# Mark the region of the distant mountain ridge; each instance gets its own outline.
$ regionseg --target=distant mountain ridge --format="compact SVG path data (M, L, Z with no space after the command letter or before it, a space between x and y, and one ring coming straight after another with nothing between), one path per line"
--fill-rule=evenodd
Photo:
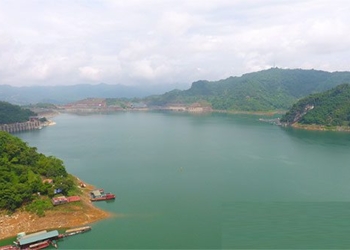
M39 103L65 104L91 97L102 98L140 98L151 95L157 94L161 94L174 88L175 87L184 88L184 85L179 84L164 86L137 86L111 85L102 83L97 85L83 84L67 86L37 86L15 87L7 85L0 85L0 100L16 104L23 105Z
M181 91L179 90L174 90L161 95L144 98L148 105L161 106L171 105L175 103L180 104L204 103L210 106L215 110L260 111L287 110L299 99L310 94L325 91L343 83L350 83L350 72L330 72L315 70L289 69L271 68L271 69L245 74L240 77L231 77L217 81L208 81L202 80L193 83L190 89Z
M231 77L217 81L210 81L202 80L193 82L191 87L186 90L172 89L180 85L145 86L141 87L103 84L93 85L86 84L69 86L51 86L13 87L6 85L0 85L0 100L22 105L40 103L64 104L71 103L88 98L111 98L120 99L125 98L130 100L132 98L138 102L143 102L149 107L165 107L175 105L180 105L189 106L194 104L209 107L214 110L233 111L247 111L251 112L260 111L266 111L287 110L300 99L310 94L325 91L344 83L350 83L350 72L329 72L316 70L288 69L272 68L271 69L245 74L239 77Z

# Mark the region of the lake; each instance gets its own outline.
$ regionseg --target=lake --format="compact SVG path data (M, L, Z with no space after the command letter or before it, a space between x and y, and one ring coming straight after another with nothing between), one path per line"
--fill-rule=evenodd
M96 206L114 213L116 217L93 224L92 232L68 238L58 243L60 249L215 249L223 248L254 249L308 248L313 249L350 248L350 133L294 130L290 128L283 128L258 121L260 116L219 114L215 113L198 115L183 113L145 112L122 112L111 114L98 114L83 116L63 114L52 119L58 124L41 130L15 134L45 155L53 155L63 160L68 171L86 182L117 194L115 202L98 202Z

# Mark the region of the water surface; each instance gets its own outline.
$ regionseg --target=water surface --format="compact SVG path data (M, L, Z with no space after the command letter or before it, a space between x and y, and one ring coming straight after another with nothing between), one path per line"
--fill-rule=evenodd
M160 249L199 248L203 249L234 248L349 248L350 222L350 153L350 133L308 131L287 129L259 122L257 116L218 114L194 115L181 113L133 112L122 112L114 114L81 116L65 114L55 117L56 125L41 130L16 134L44 154L57 156L63 160L68 171L87 182L117 194L117 199L111 203L101 202L98 206L116 214L116 217L94 224L91 232L58 242L60 249L116 249L120 248L139 249Z

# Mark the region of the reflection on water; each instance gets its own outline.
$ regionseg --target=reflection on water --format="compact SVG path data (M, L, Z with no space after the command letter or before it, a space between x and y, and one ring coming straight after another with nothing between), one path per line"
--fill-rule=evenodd
M311 131L299 129L289 128L281 128L287 135L294 139L302 141L303 143L319 145L335 145L344 146L348 147L350 142L350 134L349 132L345 132L323 131Z

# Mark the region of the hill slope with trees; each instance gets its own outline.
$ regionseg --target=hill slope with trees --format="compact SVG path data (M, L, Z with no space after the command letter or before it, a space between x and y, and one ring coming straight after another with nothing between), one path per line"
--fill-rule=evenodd
M313 93L321 92L332 88L340 84L350 82L350 72L329 72L313 70L287 69L272 68L267 70L246 74L239 77L232 77L218 81L198 81L193 83L190 89L181 91L179 90L174 90L161 95L148 97L144 101L149 105L160 106L164 106L176 103L179 104L191 104L196 102L209 104L214 110L260 111L287 110L299 99Z
M310 125L312 124L326 126L339 126L350 127L350 84L342 84L330 90L320 93L311 95L302 99L292 106L292 107L281 119L281 121L290 125L296 123Z
M0 210L6 210L13 211L22 206L38 201L45 201L44 197L52 197L57 189L61 190L62 194L67 194L75 190L74 178L67 173L62 161L52 156L47 156L37 152L36 148L30 147L20 139L0 130ZM53 183L42 181L48 178L52 179Z
M17 105L13 105L7 102L0 101L0 124L8 124L20 122L24 122L29 120L30 116L36 116L37 114L32 111L28 109L25 109Z

